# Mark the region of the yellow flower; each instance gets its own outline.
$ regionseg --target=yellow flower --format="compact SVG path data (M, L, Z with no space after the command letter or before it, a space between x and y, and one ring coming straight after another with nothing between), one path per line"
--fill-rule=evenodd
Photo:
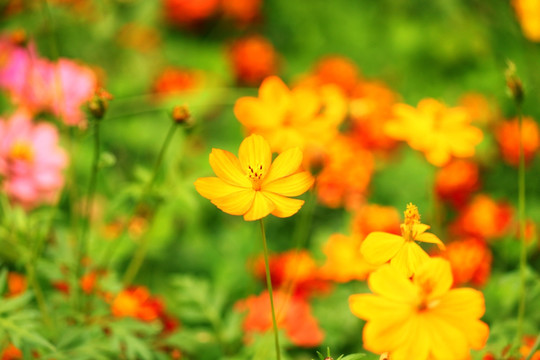
M405 220L401 226L401 236L383 232L373 232L368 235L361 246L360 251L367 261L375 265L381 265L389 261L392 265L396 267L404 274L408 277L411 277L419 266L429 258L427 254L415 241L437 244L439 248L444 249L444 245L440 239L433 234L424 232L431 227L421 223L417 207L409 203L405 212Z
M396 117L387 123L385 129L387 134L394 139L406 141L410 147L423 152L429 162L436 166L442 166L449 162L453 157L462 158L472 157L475 152L475 146L481 142L483 135L481 130L470 125L471 115L462 107L449 108L435 99L428 99L421 100L416 108L406 104L396 104L393 109Z
M369 277L368 284L374 294L356 294L349 297L349 305L353 314L367 322L363 330L363 341L365 349L378 354L389 352L390 360L464 360L470 358L469 349L480 349L485 345L489 332L488 326L478 319L486 312L483 294L476 290L468 288L454 289L450 290L453 281L449 262L441 258L431 258L420 267L412 280L407 278L392 265L384 265Z
M308 190L313 184L314 180L310 173L305 171L297 172L302 162L302 152L297 147L285 151L272 162L272 155L269 144L262 136L254 134L245 139L240 145L238 158L230 152L218 149L213 149L209 157L210 164L217 177L200 178L194 183L197 191L224 212L233 215L243 215L245 220L250 221L257 220L266 216L270 213L278 217L289 217L296 213L305 201L289 198L289 196L298 196Z

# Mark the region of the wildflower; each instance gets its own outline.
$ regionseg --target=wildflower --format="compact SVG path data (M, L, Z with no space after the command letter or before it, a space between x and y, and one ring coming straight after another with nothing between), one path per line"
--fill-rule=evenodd
M360 250L363 256L371 263L375 265L381 265L388 261L407 277L411 277L416 271L422 263L426 262L429 257L427 253L414 241L418 241L436 244L441 249L445 248L441 240L433 234L424 232L431 227L420 222L420 216L417 207L409 203L405 212L405 219L403 224L401 224L401 236L382 232L373 232L368 235L362 244Z
M325 148L338 133L338 127L343 120L346 112L346 104L342 92L336 87L332 85L323 86L319 88L303 87L297 87L291 90L277 77L271 76L264 80L259 89L259 97L243 97L238 99L234 107L235 116L246 128L248 132L260 134L268 140L273 151L281 152L292 147L298 147L305 151L311 148L323 153Z
M470 115L473 122L483 125L491 125L499 116L498 111L494 106L484 95L476 93L467 93L460 97L459 102L459 106L463 107Z
M262 5L262 0L221 0L221 9L225 17L229 18L235 21L237 25L241 27L246 25L260 18L260 14Z
M7 283L8 291L6 294L7 297L14 297L22 294L26 291L27 287L27 280L25 276L21 274L14 272L9 272L7 278Z
M323 164L320 172L317 177L317 195L320 202L329 207L335 208L340 206L344 206L348 209L356 209L364 203L367 190L371 180L374 166L373 155L354 142L351 138L344 136L338 136L325 148L326 154L323 159Z
M520 141L519 130L519 125L518 118L501 123L495 130L495 134L498 145L504 160L509 164L517 167L519 164L519 145ZM523 117L521 139L523 146L524 157L526 164L531 162L538 151L540 144L540 135L538 126L535 120L529 117Z
M337 86L342 90L344 94L350 95L353 91L360 78L359 70L355 63L345 57L337 55L329 56L322 59L317 63L313 73L301 81L301 84L317 87L323 85L333 84Z
M473 162L465 160L453 160L437 171L435 179L435 190L438 196L441 200L449 202L457 208L460 208L464 206L470 197L472 193L480 187L478 166Z
M318 324L316 318L312 315L310 305L304 298L294 297L290 297L279 291L274 291L273 296L274 305L277 310L278 308L277 323L278 328L283 329L289 339L294 345L302 347L314 347L319 345L323 342L324 334ZM247 313L243 323L243 328L246 334L245 341L250 342L254 333L263 333L272 329L272 324L269 293L265 291L260 296L251 296L244 300L239 301L235 306L235 310Z
M80 285L84 293L88 295L92 293L95 289L99 274L97 271L91 271L83 275L79 282Z
M164 13L169 21L170 23L184 27L193 27L203 22L208 19L216 13L219 7L219 0L200 0L196 1L190 0L163 0L164 9Z
M269 257L269 265L273 287L285 290L290 289L294 296L305 297L309 296L314 292L323 292L329 289L329 284L319 276L319 269L310 253L306 250L293 250L282 253L273 255ZM254 268L255 274L261 281L265 280L265 267L263 255L254 260Z
M23 359L23 355L22 351L10 343L3 350L1 354L0 352L0 360L21 360Z
M406 141L411 148L424 152L427 160L435 166L443 166L453 157L463 158L472 157L475 152L475 146L481 142L483 135L479 129L470 125L471 119L467 111L461 107L448 108L443 104L434 99L425 99L420 101L417 108L404 104L396 104L394 108L395 118L388 123L386 127L387 134L396 139Z
M400 219L398 211L394 207L388 206L382 206L374 204L370 204L362 207L355 213L351 221L353 234L357 234L362 240L370 233L376 231L399 235L401 231L400 226Z
M262 80L271 75L277 74L278 57L274 46L266 39L260 36L251 36L236 40L230 47L228 53L228 57L235 77L238 83L242 84L258 86Z
M203 76L201 72L195 70L173 67L167 67L162 71L154 82L153 87L153 91L159 95L178 94L196 90L197 88L201 86Z
M58 146L58 133L55 127L46 123L33 124L27 113L20 111L11 116L7 121L0 119L0 174L3 178L2 189L14 203L20 204L26 209L30 209L44 203L54 203L64 182L61 171L66 167L68 161L66 152Z
M111 305L111 311L114 317L131 317L139 319L143 321L152 321L159 318L163 312L163 304L159 299L153 298L145 287L140 286L128 288L122 291L115 297Z
M487 281L489 277L491 268L492 255L486 243L478 239L473 237L460 240L454 241L447 245L446 251L441 255L450 262L454 282L454 286L469 283L476 286L483 286Z
M112 95L105 90L100 88L95 91L93 96L90 100L88 104L88 108L94 117L99 120L103 118L108 108L108 101L113 99Z
M188 107L184 105L180 106L175 106L173 109L172 113L172 117L174 122L180 124L189 124L191 119L191 114Z
M514 8L515 12L520 24L522 31L526 38L534 42L540 42L540 23L537 21L540 17L540 2L536 0L512 0L511 3Z
M366 260L359 250L362 242L360 237L356 235L348 236L341 234L332 234L324 246L323 251L326 256L326 260L320 270L321 276L326 279L341 283L348 282L354 280L365 280L369 274L378 267L373 265Z
M270 213L278 217L288 217L294 215L303 206L304 201L288 197L301 195L311 187L314 181L311 175L305 171L297 172L302 162L302 152L297 148L290 149L282 153L272 163L272 154L268 142L261 136L254 134L245 139L240 146L238 158L230 152L218 149L213 149L210 155L210 165L218 177L199 178L195 183L197 191L224 212L233 215L242 215L246 221L257 220L266 216Z
M511 228L513 217L513 210L511 206L504 202L497 202L486 194L477 194L471 201L460 213L457 218L451 226L453 232L458 235L469 236L473 236L478 238L487 240L501 237L508 233Z
M418 360L468 359L470 349L480 349L485 345L489 331L488 325L479 320L485 310L484 298L481 292L468 288L449 290L453 282L449 263L445 259L433 258L426 261L418 268L414 278L410 280L394 266L386 264L369 276L368 284L374 294L356 294L349 297L349 306L354 315L367 321L363 331L363 344L366 349L377 354L388 352L391 360L413 359Z

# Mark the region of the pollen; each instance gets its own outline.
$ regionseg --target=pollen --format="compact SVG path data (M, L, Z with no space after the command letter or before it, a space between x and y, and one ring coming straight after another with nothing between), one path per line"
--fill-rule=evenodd
M248 164L248 169L247 174L253 185L253 189L256 190L260 190L262 181L264 178L264 169L262 165L263 164L258 164L254 166Z
M22 141L18 141L13 144L10 150L9 154L11 159L16 160L20 160L30 162L34 159L34 151L32 147L29 143Z
M420 215L416 206L411 203L409 203L404 213L405 217L405 221L404 222L406 226L411 226L415 224L419 224L420 222Z

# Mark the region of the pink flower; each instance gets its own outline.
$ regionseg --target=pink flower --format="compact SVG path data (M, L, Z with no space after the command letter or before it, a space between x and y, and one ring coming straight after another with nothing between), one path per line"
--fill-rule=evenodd
M19 110L7 120L0 119L0 174L2 190L8 195L12 202L19 204L26 209L30 209L42 203L54 203L64 182L62 171L67 165L68 161L66 152L58 146L58 133L55 127L47 123L33 124L27 111Z

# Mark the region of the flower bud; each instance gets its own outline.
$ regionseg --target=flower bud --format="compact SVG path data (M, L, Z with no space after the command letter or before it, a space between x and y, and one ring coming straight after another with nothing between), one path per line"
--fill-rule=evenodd
M510 95L514 100L518 104L522 103L524 97L524 93L523 86L521 80L517 75L516 71L516 67L514 63L508 60L507 64L507 68L505 72L506 82Z
M112 95L105 90L100 88L95 91L94 96L89 101L88 106L89 112L93 115L95 119L100 120L104 117L108 107L108 101L113 99Z
M193 124L192 123L191 116L189 109L186 105L179 105L181 106L176 106L173 108L172 115L173 121L178 124L189 125Z

